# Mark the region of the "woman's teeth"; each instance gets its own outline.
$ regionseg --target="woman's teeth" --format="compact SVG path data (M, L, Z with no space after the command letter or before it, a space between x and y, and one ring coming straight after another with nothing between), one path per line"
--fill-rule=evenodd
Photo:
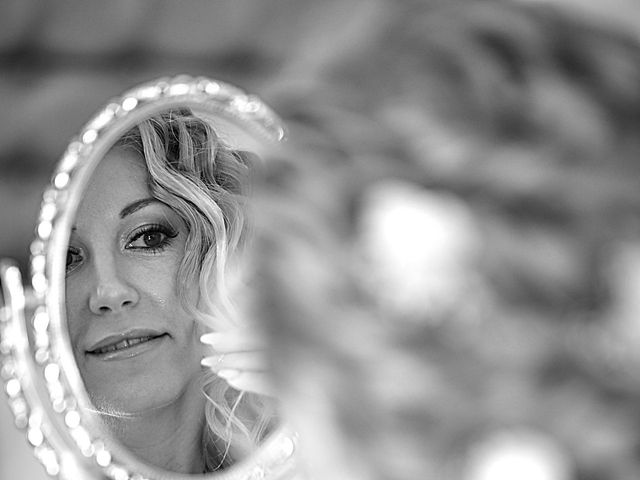
M104 354L116 351L125 349L137 344L143 343L148 341L156 337L148 336L143 337L129 339L126 339L122 341L96 350L91 353L98 354Z

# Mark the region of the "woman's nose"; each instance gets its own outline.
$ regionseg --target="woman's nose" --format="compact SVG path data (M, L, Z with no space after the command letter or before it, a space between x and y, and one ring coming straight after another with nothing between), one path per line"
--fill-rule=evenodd
M139 297L137 290L118 275L112 267L109 273L101 272L89 300L89 306L91 311L96 314L117 313L134 306L138 303Z

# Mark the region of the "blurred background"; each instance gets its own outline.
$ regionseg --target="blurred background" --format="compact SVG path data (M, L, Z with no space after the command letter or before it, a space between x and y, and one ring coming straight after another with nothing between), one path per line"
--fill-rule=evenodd
M36 0L4 0L0 5L0 105L5 114L0 126L0 257L12 257L27 271L28 252L42 192L57 161L71 138L97 109L112 97L137 84L155 78L183 73L208 76L235 84L250 92L259 94L277 109L281 105L286 120L291 101L285 100L287 90L305 92L324 92L328 87L321 82L323 67L352 44L368 37L379 23L371 20L385 15L407 2L375 0L191 0L187 1L151 0L94 2L65 0L47 3ZM46 478L42 468L33 458L23 433L15 429L7 405L0 401L0 480L19 478ZM508 434L496 437L478 450L504 444L503 452L508 460L536 464L536 455L543 457L553 473L531 478L557 480L569 478L562 454L537 433L517 432L520 442L511 442ZM575 10L575 15L587 15L622 28L638 32L638 16L628 14L637 6L635 0L618 0L604 3L585 0L556 0L559 4ZM596 440L616 449L618 420L603 427L603 435Z

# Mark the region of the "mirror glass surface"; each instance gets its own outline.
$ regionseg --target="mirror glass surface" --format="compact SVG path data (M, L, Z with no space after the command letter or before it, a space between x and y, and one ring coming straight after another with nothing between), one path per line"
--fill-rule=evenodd
M265 141L211 111L176 105L141 118L108 146L88 179L72 222L65 264L65 303L69 338L73 354L94 412L115 440L143 462L173 472L194 473L220 471L249 456L277 426L276 399L264 393L264 371L260 337L238 310L242 256L248 242L249 223L248 213L251 170L258 167ZM213 345L201 342L202 335L216 331ZM208 356L208 365L200 364Z
M116 480L183 479L205 474L217 480L274 479L293 478L297 436L280 421L279 401L270 385L264 345L256 316L249 314L252 212L251 181L263 158L279 146L286 133L281 121L261 100L223 82L181 75L143 84L108 102L69 143L44 194L31 252L30 286L23 287L18 267L12 261L0 261L0 283L4 294L0 310L0 373L17 428L23 429L36 457L50 475L65 478L110 478Z

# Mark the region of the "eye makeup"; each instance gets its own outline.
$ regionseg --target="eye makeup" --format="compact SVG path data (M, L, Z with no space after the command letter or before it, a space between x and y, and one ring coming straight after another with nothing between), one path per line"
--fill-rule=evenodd
M146 253L156 254L162 251L171 244L172 240L178 236L179 232L168 223L149 223L141 226L135 229L129 236L124 248L130 251L138 251Z
M66 273L67 275L74 271L75 269L79 267L81 263L83 258L81 249L70 245L67 250L66 261Z

